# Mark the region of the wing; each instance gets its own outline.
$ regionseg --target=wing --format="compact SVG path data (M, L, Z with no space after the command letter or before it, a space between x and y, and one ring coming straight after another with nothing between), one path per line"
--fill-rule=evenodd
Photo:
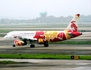
M32 37L34 36L19 36L17 37L21 40L25 40L23 39L28 40L38 40L35 38Z

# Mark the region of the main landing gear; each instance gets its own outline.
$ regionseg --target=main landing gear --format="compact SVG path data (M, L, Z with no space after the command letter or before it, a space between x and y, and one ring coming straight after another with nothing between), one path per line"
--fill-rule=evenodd
M48 47L49 46L48 41L45 41L44 43L44 47Z
M46 41L42 44L44 44L44 47L48 47L49 46L48 41ZM30 48L35 48L35 46L36 45L32 44L31 43Z
M44 47L48 47L49 46L48 41L46 41L42 44L44 44ZM36 45L32 44L31 43L30 48L35 48L35 46ZM13 47L16 47L15 43L14 45L13 43Z
M36 45L32 44L31 43L30 48L34 48L35 46Z
M44 43L44 47L48 47L50 45L48 43ZM31 43L30 48L35 48L35 46L36 45L32 44Z

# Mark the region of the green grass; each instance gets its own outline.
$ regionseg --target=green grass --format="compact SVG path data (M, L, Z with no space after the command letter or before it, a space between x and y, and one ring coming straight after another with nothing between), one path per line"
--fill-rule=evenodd
M65 55L55 54L0 54L0 58L7 58L20 59L70 59L70 56L69 55Z
M20 62L8 61L0 61L0 64L16 64Z
M64 55L60 54L62 55L58 54L0 54L0 58L4 58L17 59L62 59L71 60L71 56L73 55ZM91 55L78 55L80 60L91 60Z
M0 37L3 37L7 34L0 34Z
M80 59L83 60L91 60L91 55L87 56L89 55L84 55L80 56Z
M66 40L67 41L56 42L52 42L49 44L91 44L91 41L86 40L84 41L77 41L79 40L75 41L71 40L70 41Z
M24 63L24 64L29 62L18 62L12 61L8 60L10 61L6 60L4 61L0 61L0 64L17 64Z
M7 33L13 30L6 30L2 29L4 30L0 30L0 33Z
M48 28L46 27L51 28L66 28L67 27L69 23L49 23L51 24L47 23L35 23L31 24L13 24L15 25L11 24L4 24L0 25L0 28ZM86 24L80 23L79 24L79 28L84 28L89 27L90 29L91 24L89 23L84 23Z

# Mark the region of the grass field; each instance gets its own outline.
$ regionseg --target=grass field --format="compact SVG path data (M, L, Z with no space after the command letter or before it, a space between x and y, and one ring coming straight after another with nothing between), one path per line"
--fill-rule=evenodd
M76 45L86 44L91 45L91 40L67 40L65 41L55 42L49 43L52 44L78 44Z
M64 23L64 24L63 23L56 23L56 24L46 24L45 22L43 25L42 23L36 23L36 24L27 24L26 26L25 24L17 24L17 25L16 24L8 24L7 26L6 24L2 24L2 25L0 25L0 33L6 33L10 31L14 31L14 30L24 30L25 31L25 30L30 30L31 31L31 28L44 28L46 30L45 28L54 28L53 30L55 30L55 28L59 28L59 30L64 30L69 25L67 23ZM91 30L91 24L89 24L87 23L87 24L82 24L83 23L79 24L79 29L81 29L81 30ZM38 29L37 29L38 30ZM40 29L39 29L40 30Z
M91 60L91 55L67 55L53 54L0 54L0 58L4 58L15 59L67 59L65 60L75 59L75 58L72 57L74 56L78 56L80 57L76 59L82 60Z
M0 28L36 28L34 27L39 28L48 28L46 27L51 28L62 28L60 27L66 28L67 27L69 23L52 23L54 24L50 23L51 24L45 23L35 23L31 24L7 24L9 25L5 24L0 24ZM91 23L79 23L78 26L82 28L87 27L91 27Z

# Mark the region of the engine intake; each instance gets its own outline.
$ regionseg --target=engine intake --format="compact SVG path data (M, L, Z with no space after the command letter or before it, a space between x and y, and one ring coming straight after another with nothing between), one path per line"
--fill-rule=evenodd
M14 40L14 44L17 46L23 46L24 44L24 42L20 40Z
M44 39L40 38L39 40L38 38L38 44L43 44L44 43Z

